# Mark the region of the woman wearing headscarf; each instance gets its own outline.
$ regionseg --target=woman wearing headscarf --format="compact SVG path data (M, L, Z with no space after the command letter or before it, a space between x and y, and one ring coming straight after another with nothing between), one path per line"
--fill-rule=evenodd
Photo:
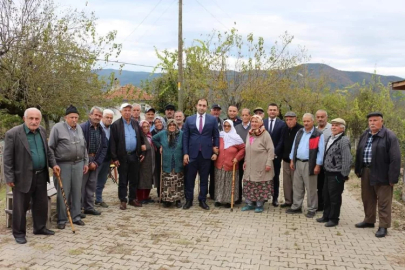
M142 136L144 136L145 140L146 149L144 159L140 164L140 176L139 183L137 191L137 195L138 201L144 204L154 202L149 196L152 187L154 175L155 165L155 150L152 141L152 135L150 131L150 125L148 121L142 120L140 124L142 132Z
M154 187L156 187L157 191L157 196L160 197L160 184L161 178L160 180L161 174L161 156L159 148L155 148L155 158L154 183ZM152 136L152 137L162 131L166 129L166 122L163 117L159 116L155 116L154 121L153 120L154 126L151 132Z
M273 165L274 153L274 146L271 138L269 134L265 129L262 118L255 114L251 119L251 128L247 136L246 143L244 168L243 185L243 192L246 202L246 206L242 207L242 211L246 211L255 209L256 214L263 212L263 205L265 200L269 200L272 195L272 180L274 176L274 169ZM256 206L253 205L255 201Z
M245 152L245 146L243 140L237 133L233 125L233 121L229 120L225 120L223 123L223 129L220 133L219 150L219 154L215 163L215 206L219 207L224 204L225 208L230 208L231 206L232 183L233 175L233 167L235 163L235 187L239 187L239 177L238 162L243 159ZM234 202L239 198L239 188L234 188Z
M177 208L182 208L181 200L184 196L184 185L183 162L182 139L183 133L178 127L174 119L169 119L168 122L167 129L155 135L152 139L155 146L162 151L163 160L162 183L163 183L162 190L162 200L165 207L169 207L174 201Z

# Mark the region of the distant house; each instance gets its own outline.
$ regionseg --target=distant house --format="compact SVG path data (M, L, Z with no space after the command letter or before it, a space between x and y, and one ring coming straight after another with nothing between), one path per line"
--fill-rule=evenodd
M141 104L142 108L143 111L150 106L148 104L153 98L153 96L147 93L141 89L135 86L131 85L126 85L124 86L117 87L114 89L110 90L108 94L107 93L106 98L111 99L118 99L120 103L128 102L129 103L137 103Z
M392 86L392 90L405 90L405 80L403 80L401 81L392 82L391 84Z

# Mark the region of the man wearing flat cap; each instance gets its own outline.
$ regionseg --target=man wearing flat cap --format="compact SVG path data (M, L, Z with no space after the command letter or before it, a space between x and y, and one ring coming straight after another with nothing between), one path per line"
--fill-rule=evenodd
M164 118L166 122L166 124L169 119L174 119L174 115L176 110L175 106L172 104L167 104L165 107L165 116Z
M264 109L261 107L256 107L253 111L254 114L257 115L261 116L262 118L263 119L264 119L265 113L264 114Z
M156 112L154 108L151 107L149 108L145 111L145 120L147 120L149 122L150 126L150 130L151 132L154 128L154 124L155 114Z
M88 173L88 156L86 142L81 126L78 123L79 113L75 106L70 105L66 110L65 122L60 122L54 125L51 131L48 144L51 151L55 157L56 163L60 166L62 183L67 201L70 197L70 205L71 216L74 224L82 226L85 225L81 218L82 179L84 174ZM57 203L58 229L64 229L67 221L67 211L58 181L56 177L53 178L58 191L57 196Z
M350 147L350 142L349 138L345 136L344 131L345 133L346 121L340 118L336 118L331 121L331 135L326 142L323 166L325 174L323 190L324 211L322 217L317 219L317 222L325 223L325 227L333 227L338 225L342 200L342 195L344 188L344 183L347 179L350 172L352 159Z
M383 115L379 112L372 112L367 115L369 128L361 135L356 154L355 174L361 178L361 182L362 198L365 215L364 221L354 225L358 228L374 227L376 220L376 208L378 204L379 222L379 227L375 235L377 237L385 237L387 233L387 228L391 227L391 211L393 191L393 186L398 182L400 171L401 156L399 143L395 134L384 126Z

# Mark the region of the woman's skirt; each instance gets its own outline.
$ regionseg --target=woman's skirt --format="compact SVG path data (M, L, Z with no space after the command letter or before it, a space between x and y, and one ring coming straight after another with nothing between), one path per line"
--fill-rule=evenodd
M215 168L215 200L216 202L225 203L231 203L232 185L233 172ZM234 203L239 197L239 170L235 170L234 196Z
M250 201L259 201L270 200L274 193L273 180L263 181L259 182L255 182L244 179L243 182L243 194L244 198Z
M180 200L185 197L184 196L184 177L183 173L170 173L162 172L162 180L163 184L162 189L162 201L169 202L174 202Z

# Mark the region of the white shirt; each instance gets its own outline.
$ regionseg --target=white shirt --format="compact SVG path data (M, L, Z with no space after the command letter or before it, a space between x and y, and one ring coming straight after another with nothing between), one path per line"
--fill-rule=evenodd
M197 130L199 130L200 116L201 116L198 112L196 115L197 116L196 119L196 124ZM205 113L202 115L202 128L204 128L205 122L206 113Z
M245 130L249 128L250 122L248 122L246 126L242 123L244 122L241 123L243 127Z
M344 132L340 133L334 136L333 134L331 135L329 140L328 141L326 148L327 151L331 145L332 145L334 141L340 137L343 133Z

